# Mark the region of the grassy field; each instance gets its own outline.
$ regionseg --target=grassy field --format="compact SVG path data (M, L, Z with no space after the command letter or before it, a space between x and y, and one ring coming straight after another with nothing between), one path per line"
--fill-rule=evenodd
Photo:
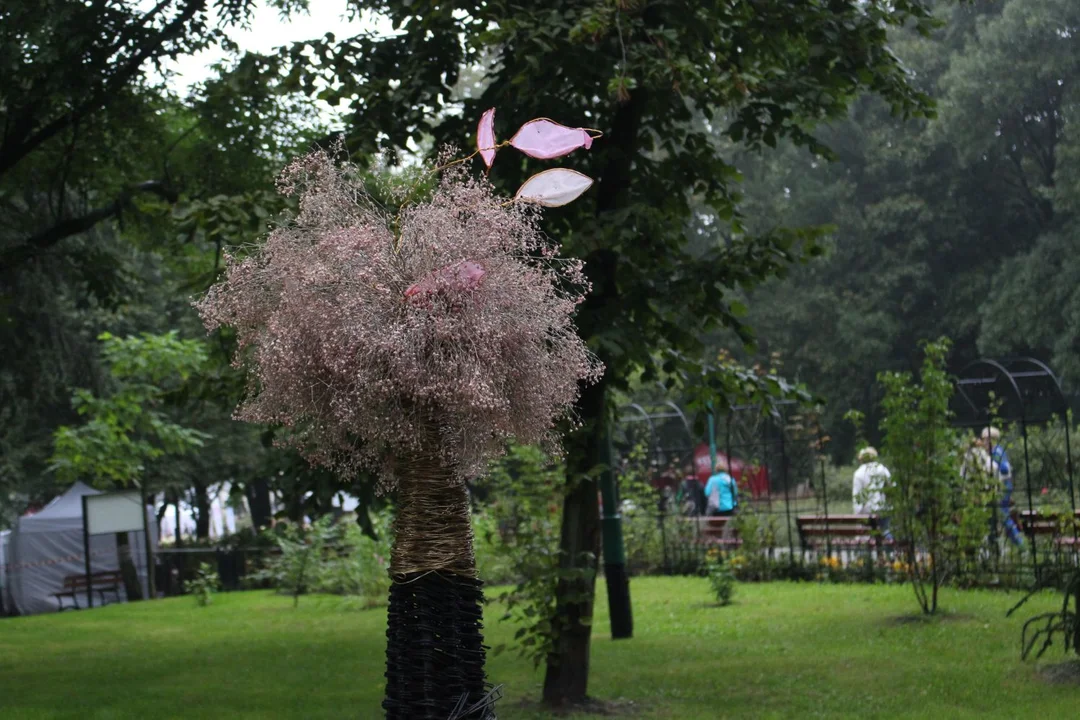
M733 607L710 607L703 579L634 579L635 639L614 642L607 636L606 598L599 597L590 690L602 699L622 699L634 718L680 719L834 717L927 718L1076 718L1080 704L1080 688L1045 685L1032 665L1018 662L1019 620L1002 618L1016 596L986 592L946 592L944 617L929 622L911 621L914 604L909 587L795 584L739 585ZM3 720L196 718L378 718L382 687L385 612L344 609L339 598L304 597L296 610L289 599L262 592L217 595L212 606L199 609L189 597L87 611L0 621L0 716ZM537 698L543 674L515 656L492 657L488 670L493 681L506 684L498 716L506 720L547 717L527 703ZM492 620L488 635L493 645L508 640L513 629ZM1052 607L1053 596L1037 598L1023 616ZM1049 661L1063 660L1059 648Z

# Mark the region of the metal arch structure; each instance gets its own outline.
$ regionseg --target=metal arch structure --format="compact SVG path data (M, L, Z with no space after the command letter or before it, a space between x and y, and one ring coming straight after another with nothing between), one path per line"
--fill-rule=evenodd
M684 460L683 455L692 455L694 444L694 436L691 426L682 410L672 400L654 405L649 405L649 409L638 403L631 403L619 409L618 425L644 423L648 433L648 459L651 466L656 467L667 465L673 459L680 461ZM677 436L685 434L685 447L672 443L673 435ZM628 434L623 439L625 445L633 445L633 438ZM669 426L672 419L679 419L673 431Z
M760 407L755 405L739 405L731 407L728 413L720 416L721 427L717 428L718 444L729 457L739 457L745 462L766 467L768 474L768 493L770 498L794 489L796 485L813 485L814 474L812 453L805 452L809 438L820 438L820 428L805 428L795 421L805 413L795 400L783 400L774 403L776 413L763 413Z
M785 400L776 403L777 413L763 413L758 405L735 405L716 415L712 438L718 451L742 464L762 469L767 487L762 488L763 499L774 499L788 489L807 484L809 469L801 467L809 462L803 457L804 441L815 432L797 428L791 422L802 414L796 401ZM640 442L649 448L649 459L655 469L674 463L691 461L696 448L710 440L709 434L698 431L683 411L672 401L649 404L630 403L619 409L620 443L624 450ZM646 437L635 436L633 425L644 426Z
M984 358L971 362L958 373L955 381L958 401L954 409L958 427L979 427L988 425L991 419L1007 423L1019 423L1027 425L1043 424L1065 416L1068 410L1068 403L1061 387L1060 380L1045 363L1030 357L1014 357L1001 359ZM1000 406L992 419L992 399L999 400Z
M1032 478L1030 430L1034 427L1046 427L1060 423L1065 434L1063 473L1074 515L1077 507L1076 489L1074 481L1069 421L1069 404L1058 377L1045 363L1030 357L1007 357L999 359L983 358L971 362L958 373L954 381L956 389L953 405L955 426L980 432L982 428L998 423L1004 430L1010 426L1018 428L1022 448L1025 492L1028 513L1036 512L1033 485L1046 483L1047 478ZM1035 536L1029 523L1028 541L1036 571L1039 565Z
M777 417L762 413L757 405L734 406L717 415L714 433L715 446L729 458L737 458L748 465L764 468L768 486L764 491L766 499L775 499L809 480L816 470L805 466L810 461L802 457L803 438L790 429L789 420L800 412L795 401L780 401ZM673 464L681 466L692 461L695 448L709 440L708 435L695 432L691 421L675 402L669 400L655 403L629 403L619 409L616 434L617 454L624 456L634 446L644 444L647 449L647 460L655 473ZM636 432L635 427L644 429Z
M665 406L670 407L673 411L680 419L685 430L688 436L692 438L693 434L691 426L682 410L672 401L665 401Z

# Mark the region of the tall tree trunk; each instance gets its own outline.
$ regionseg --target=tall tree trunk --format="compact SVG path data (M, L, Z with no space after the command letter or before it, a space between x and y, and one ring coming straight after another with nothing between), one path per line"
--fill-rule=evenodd
M567 480L572 486L564 502L561 541L561 562L564 569L591 570L587 577L561 578L557 587L557 616L554 620L560 630L556 647L548 660L543 690L543 701L548 707L559 708L586 703L587 693L591 626L587 624L592 616L595 575L600 549L600 518L597 483L591 472L604 457L607 385L613 374L622 371L612 365L622 361L600 355L608 370L600 382L583 390L577 409L583 427L567 439ZM597 188L598 225L604 223L604 216L625 206L629 200L632 164L637 153L639 125L647 99L645 91L635 91L629 100L615 114L610 132L605 139L607 158ZM577 319L582 337L589 339L620 324L616 320L622 312L616 278L618 255L612 249L602 248L585 257L585 272L592 286Z
M1073 576L1072 586L1074 605L1073 638L1072 647L1074 654L1080 657L1080 572Z
M196 480L193 489L196 511L196 538L199 540L205 540L209 539L210 533L210 502L208 492L208 487L200 482Z
M175 544L177 548L181 548L183 544L181 518L182 520L181 505L181 494L177 491L173 498L175 513Z
M932 589L932 595L930 601L930 614L936 613L938 600L938 591L940 582L939 569L939 556L940 542L938 534L938 528L937 511L936 507L931 507L934 514L931 525L931 539L928 555L930 566Z
M159 529L160 529L163 520L167 512L170 502L168 493L166 493L162 503L155 513L155 518ZM159 530L159 540L161 539Z
M116 533L116 539L121 575L128 601L138 601L143 599L142 589L137 570L134 562L133 551L129 541L129 535L127 531Z
M573 484L564 501L561 541L560 569L564 572L558 581L555 623L559 631L553 654L548 658L543 689L543 703L552 708L561 708L584 703L587 699L591 630L595 576L600 550L600 518L597 483L590 472L602 456L600 444L606 441L603 420L606 383L602 382L583 391L579 408L580 416L595 418L575 435L567 469L568 481Z
M358 505L356 509L356 521L363 534L375 541L379 540L370 516L370 508L374 501L374 482L358 482L353 488L354 494L358 501Z
M303 498L304 491L299 478L295 472L287 490L282 490L282 499L284 506L284 514L287 519L299 525L303 522L305 516Z
M257 529L269 527L271 523L272 511L269 480L263 478L258 478L247 484L245 490L252 517L253 527Z

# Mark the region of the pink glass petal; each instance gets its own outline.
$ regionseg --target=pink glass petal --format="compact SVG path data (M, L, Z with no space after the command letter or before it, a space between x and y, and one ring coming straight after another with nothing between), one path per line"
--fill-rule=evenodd
M486 270L478 263L471 261L462 261L455 264L438 269L411 286L404 293L406 299L418 301L431 296L445 290L451 290L461 292L468 292L476 289L486 274Z
M585 192L593 183L592 179L577 171L565 168L553 168L532 176L520 187L515 196L517 200L531 202L550 207L556 207L568 204Z
M511 145L527 155L540 159L549 159L566 155L578 148L591 148L592 137L583 128L571 128L547 119L542 118L532 120L524 124L510 141Z
M495 108L491 108L482 115L479 121L477 129L477 148L488 170L490 170L496 154L495 146L494 123Z

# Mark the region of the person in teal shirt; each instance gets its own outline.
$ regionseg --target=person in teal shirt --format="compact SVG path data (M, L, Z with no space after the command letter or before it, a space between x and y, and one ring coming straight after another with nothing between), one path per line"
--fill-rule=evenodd
M738 503L738 491L737 484L731 475L726 472L726 468L718 465L715 472L709 479L705 488L705 494L707 502L707 516L728 516L733 515Z

